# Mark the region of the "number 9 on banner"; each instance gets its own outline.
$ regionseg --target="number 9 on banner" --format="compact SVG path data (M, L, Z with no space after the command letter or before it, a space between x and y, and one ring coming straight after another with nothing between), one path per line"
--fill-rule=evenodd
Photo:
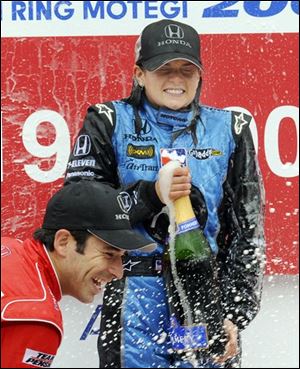
M67 124L61 115L54 111L50 110L41 110L30 115L26 120L24 124L22 137L24 146L29 153L38 158L49 158L56 155L56 160L54 166L49 170L42 170L38 164L26 164L24 168L28 176L34 180L39 182L46 183L55 181L63 175L65 171L70 151L70 139L69 130ZM37 137L37 127L44 122L49 122L55 127L55 141L50 145L46 146L39 143Z

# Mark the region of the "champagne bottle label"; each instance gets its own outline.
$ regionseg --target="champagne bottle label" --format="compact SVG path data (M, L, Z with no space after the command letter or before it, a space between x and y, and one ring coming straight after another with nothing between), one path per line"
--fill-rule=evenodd
M198 349L207 348L209 344L208 341L206 325L205 324L190 326L181 326L175 317L171 317L171 326L169 329L169 335L171 343L173 350L181 350L186 351L192 349Z
M188 219L188 220L177 225L177 235L188 232L195 229L199 228L199 224L196 218L194 217L195 218Z

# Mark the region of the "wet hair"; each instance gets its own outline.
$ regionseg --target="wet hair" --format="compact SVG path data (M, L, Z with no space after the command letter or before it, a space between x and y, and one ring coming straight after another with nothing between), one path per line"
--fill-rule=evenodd
M34 239L43 243L48 251L54 251L54 243L55 235L58 230L48 230L50 229L37 228L33 234ZM84 254L84 250L86 246L86 243L87 239L92 235L86 231L71 231L69 230L70 233L74 238L76 242L76 251L81 254Z
M142 121L140 116L138 112L138 108L139 108L145 95L144 87L140 86L136 78L133 78L133 83L130 96L121 100L133 106L134 113L135 119L135 134L140 135L142 128ZM173 137L173 141L184 132L191 132L194 144L197 145L198 139L196 133L196 125L199 118L201 122L200 113L201 105L199 100L201 91L202 83L202 78L200 77L199 83L196 92L195 96L191 104L191 108L193 115L190 124L186 127L178 131L174 132ZM137 65L142 69L144 69L142 65Z

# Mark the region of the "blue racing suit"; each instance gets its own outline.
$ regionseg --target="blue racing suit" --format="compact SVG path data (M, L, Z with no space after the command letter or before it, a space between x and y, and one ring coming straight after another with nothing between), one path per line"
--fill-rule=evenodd
M263 202L263 190L249 126L251 117L243 113L223 110L199 105L199 115L195 129L195 135L187 128L192 118L193 110L174 111L163 108L157 110L144 99L137 112L143 124L137 129L135 110L132 105L123 100L94 105L89 108L68 163L65 181L91 180L110 183L115 187L123 187L130 196L124 203L129 211L132 223L136 225L137 230L157 241L157 248L151 255L140 252L129 253L124 263L125 277L120 281L115 281L108 285L105 291L98 348L100 357L100 367L132 367L137 368L156 367L192 367L189 363L179 362L171 348L168 333L169 318L167 297L162 272L161 256L167 235L168 221L154 187L160 167L160 150L166 148L186 148L188 165L191 173L193 187L191 197L194 211L216 257L218 278L222 299L224 318L228 318L242 330L255 317L260 307L264 254L262 214ZM227 368L239 363L239 356L225 363ZM214 367L210 360L206 358L203 367Z

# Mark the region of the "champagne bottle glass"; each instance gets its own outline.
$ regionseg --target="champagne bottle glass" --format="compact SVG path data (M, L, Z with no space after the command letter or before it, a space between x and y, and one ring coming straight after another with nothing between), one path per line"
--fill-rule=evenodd
M169 333L173 350L188 357L192 357L195 364L195 358L216 356L223 355L226 341L226 336L223 329L223 316L220 301L220 293L217 278L215 256L212 252L209 244L195 216L189 196L185 196L174 202L175 221L175 234L170 235L168 246L164 256L164 275L169 299L170 321L170 328Z

